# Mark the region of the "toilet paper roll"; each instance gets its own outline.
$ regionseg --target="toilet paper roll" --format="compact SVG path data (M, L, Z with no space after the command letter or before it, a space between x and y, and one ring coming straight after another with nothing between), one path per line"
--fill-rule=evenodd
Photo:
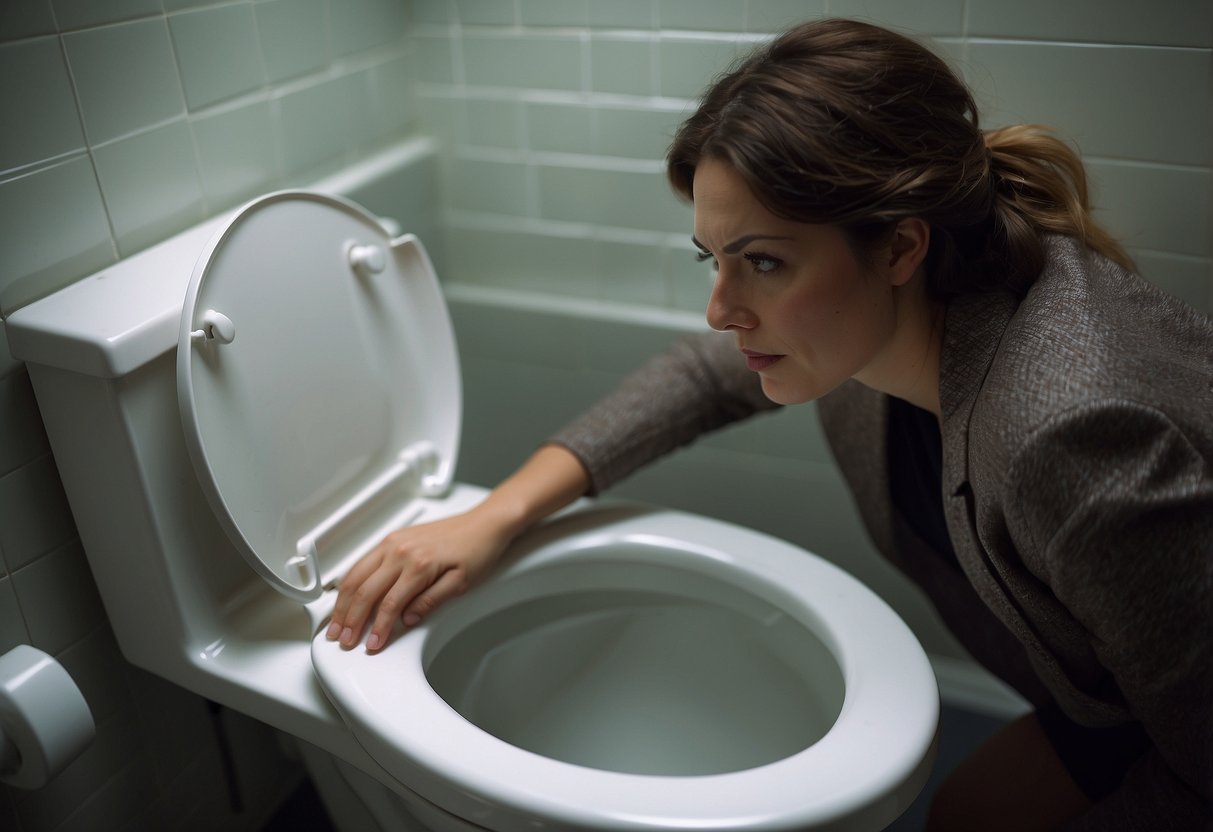
M91 712L80 691L64 668L53 658L42 651L27 645L19 645L0 657L0 781L19 788L32 789L41 787L82 753L94 736L95 728Z

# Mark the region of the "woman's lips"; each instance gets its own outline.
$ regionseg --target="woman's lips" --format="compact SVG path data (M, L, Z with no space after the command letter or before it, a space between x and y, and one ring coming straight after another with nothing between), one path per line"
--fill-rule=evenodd
M747 368L752 371L759 372L770 367L784 358L783 355L768 354L752 350L742 349L741 351L745 357Z

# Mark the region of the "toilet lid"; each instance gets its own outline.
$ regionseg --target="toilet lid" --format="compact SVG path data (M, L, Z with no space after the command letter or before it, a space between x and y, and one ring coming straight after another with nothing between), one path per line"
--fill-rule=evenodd
M416 514L419 499L444 493L452 482L461 416L460 374L452 327L433 269L421 244L412 234L392 240L377 220L353 203L316 192L279 192L246 204L214 237L196 264L182 311L177 358L178 395L187 449L201 488L235 547L272 586L301 602L314 599L343 572L347 564Z

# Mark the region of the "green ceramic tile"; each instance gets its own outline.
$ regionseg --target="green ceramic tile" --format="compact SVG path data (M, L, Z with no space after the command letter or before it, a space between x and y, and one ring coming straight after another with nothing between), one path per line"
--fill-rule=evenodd
M599 240L594 245L595 254L594 271L600 297L607 300L656 307L664 307L667 293L662 268L662 252L659 246Z
M455 13L453 0L415 0L412 4L412 14L411 18L414 23L437 24L447 24L455 21Z
M447 175L450 203L453 208L461 210L523 216L527 215L527 169L524 164L456 158L450 160Z
M84 148L84 138L73 92L57 36L49 36L0 45L0 109L9 128L0 131L0 171L22 166Z
M184 98L165 19L150 19L66 34L62 37L72 76L75 82L87 138L95 145L167 120L184 112Z
M652 29L656 27L656 0L612 0L612 2L602 2L596 0L589 5L589 26L601 28Z
M596 125L594 152L604 155L657 160L663 160L676 128L682 119L682 113L663 110L600 107L596 113Z
M581 42L572 37L506 34L497 36L467 35L463 38L462 49L467 83L471 85L569 90L582 90Z
M56 22L51 7L50 0L23 0L23 2L6 2L0 5L0 43L45 34L52 34L56 32Z
M532 150L574 153L590 153L592 144L591 133L591 109L575 104L553 104L527 103L526 110L528 145Z
M126 257L203 219L205 213L191 137L186 121L182 120L93 150L97 172L121 256Z
M684 247L668 247L665 253L665 269L670 293L669 298L671 306L677 309L700 314L705 314L714 279L714 273L709 263L701 262L696 258L696 251L690 242L688 233L688 240Z
M268 80L272 83L322 69L329 64L329 47L325 29L326 7L324 0L274 0L258 3L254 7L261 50Z
M0 375L0 435L6 440L0 444L0 478L51 451L28 374L22 369Z
M659 58L660 93L664 96L688 98L698 98L715 77L726 69L751 48L751 44L739 44L729 41L701 40L688 40L663 38L658 44Z
M520 0L521 25L528 26L585 27L588 21L588 12L589 0Z
M341 0L328 3L333 50L335 55L347 55L390 44L402 43L407 31L407 5L399 0Z
M825 15L825 0L757 0L748 0L746 11L746 31L757 33L773 33L780 32L796 24Z
M229 0L163 0L164 10L169 13L177 11L192 9L222 4Z
M1204 166L1213 161L1213 136L1210 125L1213 107L1213 53L1207 50L1173 48L982 42L970 44L969 62L977 71L981 100L992 105L983 108L989 126L1029 121L1048 124L1079 145L1084 154Z
M622 94L648 96L655 93L652 70L654 46L649 38L627 40L594 35L590 43L591 67L591 87L594 91Z
M475 25L513 25L515 21L515 5L514 0L454 0L459 23Z
M93 167L86 155L0 183L0 314L7 314L111 263L115 257L109 227Z
M435 36L427 35L416 35L411 40L414 51L414 58L418 81L442 84L450 84L454 82L454 62L451 36L445 35Z
M452 231L457 243L451 247L450 279L461 282L520 290L553 292L578 297L593 297L596 292L592 271L592 243L587 239L559 237L515 231L495 231L479 229L460 228ZM507 349L513 354L519 351L538 353L542 351L539 347L528 348L529 341L512 341ZM505 357L500 346L489 351L500 357Z
M461 100L441 95L421 93L417 99L423 130L428 134L436 136L448 147L463 142L466 131L464 127L466 114Z
M1213 47L1213 4L1202 2L1176 3L1161 7L1132 0L1070 0L1064 4L1051 0L1020 0L1012 4L999 0L968 0L967 34L975 36L1199 47Z
M575 168L571 167L541 166L539 170L540 215L545 218L653 231L692 232L693 214L690 208L678 202L668 187L662 174Z
M411 127L417 117L417 105L415 96L414 63L408 55L386 61L373 67L371 71L373 96L371 102L374 109L374 120L381 138L401 133Z
M169 16L169 24L181 72L187 104L192 111L258 88L265 84L265 73L251 4L238 4Z
M487 100L468 99L465 103L467 132L466 143L472 146L510 148L521 147L522 127L521 104L516 101L491 99Z
M1151 282L1205 314L1213 314L1213 266L1208 258L1183 257L1152 252L1130 250L1130 254L1134 259L1141 274Z
M1086 165L1092 181L1092 202L1096 221L1104 225L1126 245L1170 253L1206 257L1213 253L1213 177L1209 171L1168 166L1096 160L1087 160Z
M706 3L701 0L658 0L658 19L661 29L722 31L729 32L743 32L745 24L745 3L737 0L721 0L717 2Z
M831 0L829 11L832 16L865 19L886 26L905 30L910 33L937 35L958 35L963 33L964 5L966 0L934 0L930 3L906 3L901 0Z
M154 15L161 14L163 10L160 0L107 0L103 4L92 0L54 0L55 17L58 23L60 31L67 31Z
M214 212L270 189L278 174L274 140L274 131L268 102L260 101L242 107L192 120L192 128L197 148L201 183L209 211Z
M354 105L347 94L350 90L346 83L335 81L325 81L285 94L279 99L280 139L285 176L303 173L332 160L347 150L350 145L350 126L353 122Z

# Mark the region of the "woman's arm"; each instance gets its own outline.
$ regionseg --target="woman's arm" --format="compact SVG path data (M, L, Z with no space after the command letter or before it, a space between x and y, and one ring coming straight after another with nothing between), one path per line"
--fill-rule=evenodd
M352 568L339 585L338 597L327 637L349 648L356 645L373 613L367 647L371 652L383 647L397 618L412 627L445 601L466 591L486 576L512 540L523 531L584 494L590 485L589 475L575 455L558 445L545 445L474 508L465 513L431 523L406 527L393 532Z
M383 647L397 617L410 627L447 600L483 580L512 540L520 533L582 495L599 493L637 468L710 431L759 411L778 407L763 396L757 375L747 370L730 334L707 333L681 340L634 372L612 393L567 426L474 510L440 521L399 529L356 564L341 582L328 638L353 648L371 620L367 646L373 651Z

